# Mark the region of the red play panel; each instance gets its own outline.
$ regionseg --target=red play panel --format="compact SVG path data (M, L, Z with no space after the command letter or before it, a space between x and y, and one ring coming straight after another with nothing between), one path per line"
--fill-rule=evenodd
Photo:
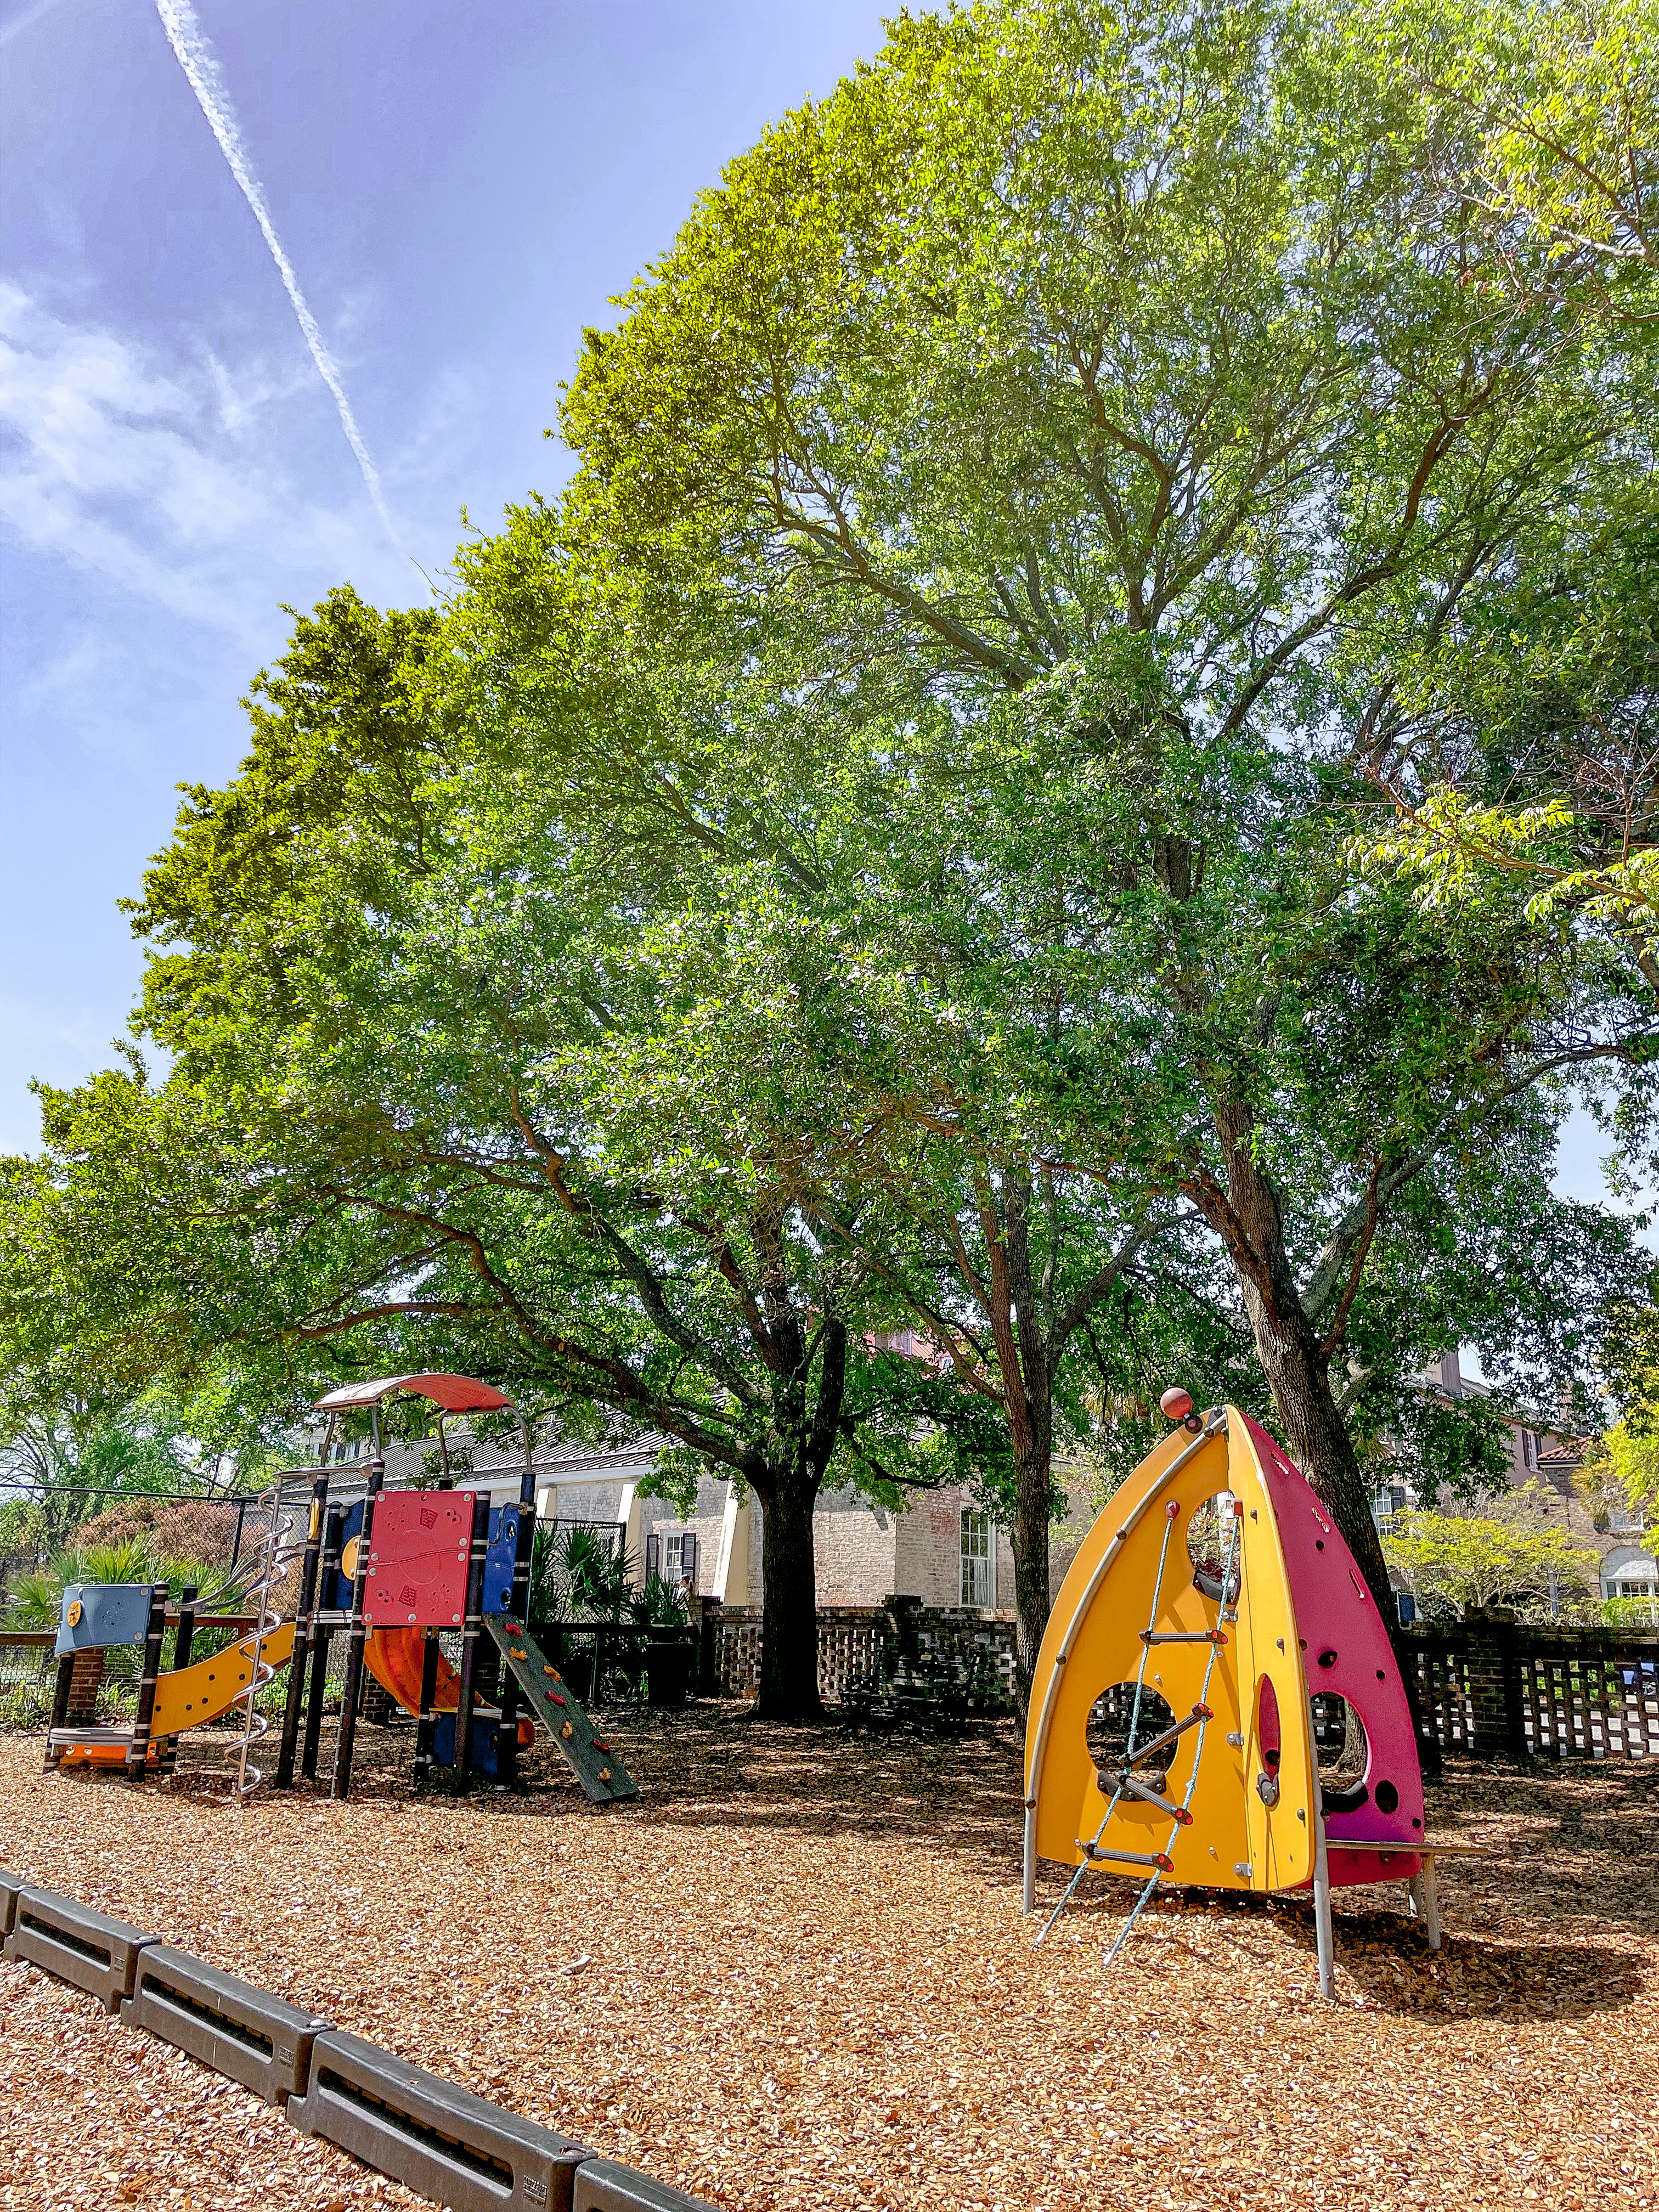
M460 1626L464 1617L475 1493L459 1490L451 1492L383 1492L376 1504L364 1601L366 1620L372 1626Z

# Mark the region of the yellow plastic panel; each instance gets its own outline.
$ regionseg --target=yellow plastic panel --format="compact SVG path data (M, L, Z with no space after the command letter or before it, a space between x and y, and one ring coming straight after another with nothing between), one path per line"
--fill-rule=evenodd
M1100 1849L1169 1857L1166 1881L1221 1888L1263 1890L1305 1883L1312 1870L1313 1766L1304 1683L1292 1605L1273 1508L1243 1418L1228 1407L1228 1426L1199 1444L1184 1431L1157 1445L1103 1510L1072 1563L1054 1607L1036 1669L1026 1736L1027 1797L1035 1802L1036 1856L1074 1866L1106 1819ZM1168 1812L1134 1798L1121 1798L1110 1814L1087 1746L1087 1721L1096 1700L1112 1685L1135 1681L1145 1629L1199 1635L1219 1627L1227 1640L1147 1646L1144 1681L1183 1720L1202 1697L1212 1716L1203 1729L1188 1729L1164 1762L1165 1799L1182 1805L1197 1763L1189 1825L1177 1826ZM1191 1516L1208 1498L1230 1491L1237 1503L1239 1591L1237 1620L1220 1622L1221 1606L1197 1588L1186 1539ZM1259 1684L1270 1681L1278 1709L1278 1765L1267 1765L1261 1740ZM1278 1785L1278 1803L1269 1808L1256 1786L1262 1772ZM1100 1870L1136 1875L1136 1868L1103 1861Z
M1306 1688L1294 1609L1275 1514L1244 1419L1229 1407L1229 1482L1243 1510L1240 1522L1244 1565L1237 1621L1236 1665L1239 1704L1246 1716L1243 1758L1245 1833L1239 1856L1251 1865L1250 1887L1263 1890L1298 1887L1311 1879L1314 1852L1314 1766ZM1269 1683L1277 1708L1278 1760L1276 1769L1267 1758L1262 1736L1262 1683ZM1278 1802L1270 1808L1257 1785L1263 1774L1278 1785Z
M1192 1513L1229 1483L1228 1443L1223 1432L1206 1439L1175 1473L1170 1471L1194 1439L1182 1431L1156 1447L1103 1510L1066 1573L1039 1656L1028 1723L1028 1794L1036 1799L1037 1856L1076 1865L1108 1813L1085 1738L1090 1711L1105 1689L1135 1680L1142 1655L1141 1630L1200 1633L1217 1627L1219 1607L1196 1588L1185 1538ZM1102 1849L1170 1856L1171 1881L1227 1887L1252 1886L1236 1869L1246 1857L1243 1762L1226 1736L1242 1730L1231 1625L1209 1679L1209 1709L1189 1825L1175 1830L1170 1814L1136 1800L1121 1799L1099 1840ZM1148 1648L1144 1680L1182 1720L1200 1698L1212 1645L1195 1642ZM1167 1798L1179 1805L1193 1774L1199 1731L1191 1728L1179 1740L1164 1765ZM1156 1621L1151 1615L1161 1552L1164 1563Z
M253 1671L252 1654L255 1639L250 1636L234 1646L180 1670L164 1673L158 1677L151 1727L152 1738L178 1734L220 1717L246 1692ZM291 1656L295 1629L290 1620L271 1628L260 1641L260 1660L273 1668L281 1668Z

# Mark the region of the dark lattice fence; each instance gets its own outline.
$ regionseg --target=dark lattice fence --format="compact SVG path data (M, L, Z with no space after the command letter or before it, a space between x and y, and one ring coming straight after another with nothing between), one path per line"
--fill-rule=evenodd
M1609 1630L1545 1630L1498 1621L1474 1621L1405 1631L1401 1642L1413 1663L1416 1700L1424 1732L1444 1752L1479 1757L1641 1758L1659 1756L1659 1638Z

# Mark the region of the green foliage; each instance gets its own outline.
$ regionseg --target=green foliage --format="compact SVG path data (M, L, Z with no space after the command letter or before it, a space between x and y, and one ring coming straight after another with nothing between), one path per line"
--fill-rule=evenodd
M49 1721L52 1707L52 1695L44 1680L38 1678L17 1683L0 1692L0 1732L35 1732Z
M595 1620L656 1627L685 1626L689 1616L684 1592L653 1571L640 1578L637 1559L621 1546L613 1546L598 1531L579 1526L565 1528L538 1522L533 1545L528 1609L531 1624L538 1627L562 1621Z
M1491 77L1479 100L1435 10L1249 1L1127 13L1101 0L986 0L892 23L881 58L734 161L585 352L563 408L575 479L466 550L444 613L382 614L337 591L251 690L252 750L226 791L192 791L133 916L149 950L142 1026L168 1054L42 1097L46 1155L5 1170L0 1304L30 1376L70 1341L112 1415L155 1373L235 1419L292 1414L324 1381L425 1364L487 1372L570 1431L616 1419L670 1441L660 1483L727 1474L769 1517L768 1656L812 1704L811 1505L826 1480L885 1498L963 1475L1014 1529L1024 1664L1042 1630L1056 1446L1119 1470L1150 1440L1166 1381L1276 1411L1382 1594L1364 1468L1390 1437L1454 1492L1492 1471L1491 1424L1413 1393L1423 1360L1457 1342L1586 1389L1639 1269L1618 1227L1548 1193L1553 1133L1584 1070L1639 1093L1659 1036L1636 913L1640 860L1578 775L1591 732L1644 729L1638 596L1653 457L1648 326L1612 301L1620 217L1583 228L1524 143L1577 157L1611 119L1639 49L1561 9L1467 15ZM538 1562L537 1591L583 1603L564 1561Z
M685 1590L653 1572L647 1574L637 1594L629 1600L629 1618L636 1626L665 1628L685 1627L688 1624L689 1612Z
M3 1613L7 1625L23 1629L55 1628L59 1623L64 1589L70 1584L149 1584L166 1581L171 1599L176 1601L183 1588L193 1584L199 1591L210 1594L223 1580L220 1570L200 1559L161 1555L143 1536L133 1536L120 1541L95 1544L60 1552L45 1566L13 1577Z
M1600 1555L1575 1544L1568 1530L1550 1518L1536 1485L1492 1502L1480 1515L1415 1511L1398 1516L1383 1540L1389 1561L1430 1612L1449 1605L1466 1613L1500 1601L1514 1605L1565 1594L1570 1598L1594 1588Z
M1638 1526L1659 1516L1659 1437L1620 1420L1592 1443L1580 1464L1576 1480L1601 1522L1618 1513Z

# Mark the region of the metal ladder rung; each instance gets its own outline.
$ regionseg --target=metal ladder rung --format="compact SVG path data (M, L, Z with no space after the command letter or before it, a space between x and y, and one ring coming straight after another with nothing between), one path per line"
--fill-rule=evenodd
M1180 1827L1192 1825L1192 1814L1183 1806L1179 1806L1144 1784L1138 1781L1126 1768L1117 1778L1120 1787L1172 1818Z
M1173 1862L1166 1853L1143 1854L1109 1850L1084 1839L1078 1839L1076 1847L1084 1852L1089 1863L1108 1862L1170 1872L1173 1870Z
M1144 1745L1129 1752L1125 1765L1133 1765L1142 1762L1173 1743L1188 1729L1201 1722L1213 1717L1212 1709L1200 1703L1194 1706L1190 1715Z
M1224 1631L1218 1628L1211 1631L1199 1632L1156 1632L1149 1630L1139 1632L1139 1639L1146 1645L1176 1644L1203 1644L1218 1646L1224 1645L1229 1640Z

